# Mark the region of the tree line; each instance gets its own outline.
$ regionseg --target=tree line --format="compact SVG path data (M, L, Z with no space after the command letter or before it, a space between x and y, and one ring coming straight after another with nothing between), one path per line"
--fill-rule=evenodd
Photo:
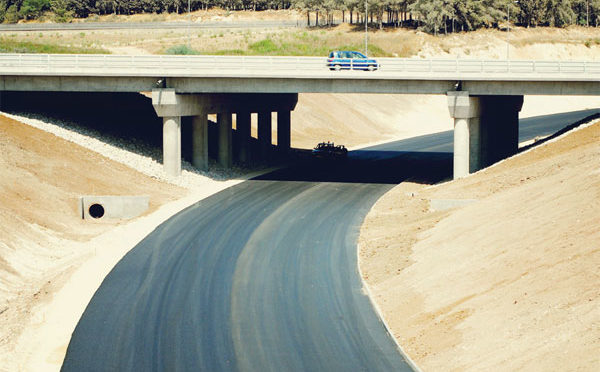
M40 18L45 14L51 13L58 22L67 22L73 18L84 18L91 15L157 13L184 13L188 11L204 10L216 7L229 10L237 10L298 9L306 12L308 26L329 25L340 21L355 24L365 24L365 5L368 9L367 21L381 28L388 27L416 27L433 34L475 30L481 28L502 28L509 24L518 24L529 27L542 26L564 27L570 25L598 26L600 22L600 0L365 0L108 0L0 0L0 22L15 23L22 19L28 20ZM341 20L334 21L333 13L342 14Z

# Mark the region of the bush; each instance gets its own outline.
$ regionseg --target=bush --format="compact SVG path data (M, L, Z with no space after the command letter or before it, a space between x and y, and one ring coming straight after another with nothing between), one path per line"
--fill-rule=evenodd
M201 53L193 49L186 45L178 45L168 48L165 52L165 54L174 55L197 55Z
M250 45L249 44L249 49L258 54L267 55L272 54L276 54L276 53L279 49L279 48L272 40L267 38L261 41L259 41Z

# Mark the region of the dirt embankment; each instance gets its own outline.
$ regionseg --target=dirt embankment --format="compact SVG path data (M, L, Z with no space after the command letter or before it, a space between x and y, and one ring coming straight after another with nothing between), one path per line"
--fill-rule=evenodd
M56 290L60 288L71 272L94 253L77 242L84 242L121 224L117 222L90 223L83 221L78 214L77 199L83 195L150 195L150 213L161 205L186 195L188 191L142 175L133 169L50 134L0 115L0 238L0 342L0 365L10 370L16 358L14 347L17 339L29 322L34 308L49 302Z
M408 183L402 184L379 200L362 226L360 240L360 262L363 274L395 337L408 353L424 371L455 370L563 370L596 371L600 370L600 205L600 121L593 125L571 133L558 140L507 160L467 178L432 187ZM475 203L450 211L430 211L430 199L477 199Z

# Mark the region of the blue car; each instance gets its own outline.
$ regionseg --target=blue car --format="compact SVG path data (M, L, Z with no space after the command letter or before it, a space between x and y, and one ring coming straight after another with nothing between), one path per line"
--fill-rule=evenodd
M340 70L356 70L373 71L379 69L379 64L375 59L371 59L359 52L353 51L334 51L329 54L327 62L327 67L331 70L339 71Z

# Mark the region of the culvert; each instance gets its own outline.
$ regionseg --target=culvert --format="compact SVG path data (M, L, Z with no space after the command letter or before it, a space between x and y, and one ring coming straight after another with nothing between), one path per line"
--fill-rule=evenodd
M95 219L98 219L103 217L105 213L104 207L100 204L96 203L90 206L88 210L90 216Z
M99 222L122 219L129 219L137 217L144 213L149 208L149 196L81 196L79 202L79 211L82 219Z

